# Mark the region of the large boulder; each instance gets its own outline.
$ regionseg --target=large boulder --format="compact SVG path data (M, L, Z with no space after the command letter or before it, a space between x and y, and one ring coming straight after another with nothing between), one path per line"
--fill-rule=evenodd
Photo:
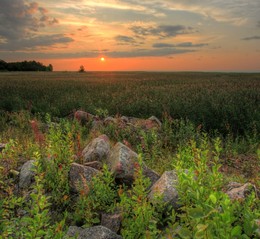
M227 185L228 191L227 189L226 193L230 198L231 200L240 199L238 200L245 199L247 195L248 195L254 190L254 186L251 184L250 183L242 184L235 182L230 182L228 186Z
M109 138L105 135L102 135L97 138L93 139L84 149L82 153L83 157L83 162L100 161L102 161L108 157L110 150Z
M177 174L175 170L171 170L173 171L165 171L157 182L155 182L151 188L150 192L148 195L148 199L152 202L156 202L156 197L161 197L163 201L164 202L169 205L173 206L174 209L178 209L180 205L179 206L178 199L178 194L177 189L178 179Z
M79 193L77 192L82 192L86 194L88 193L89 187L88 189L90 182L91 182L93 177L99 173L99 171L91 167L81 165L76 163L72 163L71 166L69 173L69 181L70 187L72 192Z
M120 181L129 185L134 181L134 175L135 169L139 166L138 163L138 154L125 145L119 142L111 149L110 158L109 156L107 163L111 171L115 176L116 179ZM159 176L158 174L149 168L143 163L143 170L144 176L148 177L150 179L151 183L153 183L158 180Z
M122 239L122 237L118 235L114 232L107 228L103 226L95 226L93 227L92 227L82 230L77 238L78 239Z
M19 176L19 188L22 189L28 189L31 185L34 180L35 173L34 170L34 160L28 160L22 167Z

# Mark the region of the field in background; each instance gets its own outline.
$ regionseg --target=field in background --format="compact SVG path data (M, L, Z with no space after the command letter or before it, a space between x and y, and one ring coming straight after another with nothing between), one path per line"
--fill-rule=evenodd
M43 72L27 73L0 73L0 238L40 238L63 239L71 225L86 228L102 224L102 214L120 213L121 222L117 232L125 239L154 238L198 239L203 238L222 239L245 238L259 238L260 232L259 224L260 212L259 188L260 152L259 116L260 74L188 73L105 72L101 73ZM182 207L176 210L167 204L159 196L156 204L149 199L151 181L146 178L142 166L143 162L161 176L164 172L174 170L178 176L176 188L178 195L178 203ZM104 135L99 138L109 139L110 156L106 159L95 158L91 160L100 160L101 169L96 177L87 180L79 171L82 180L79 193L72 192L71 184L73 167L84 167L84 149L90 148L86 151L96 153L93 146L97 136ZM123 143L139 155L139 159L134 162L127 161L127 165L133 163L133 183L130 187L115 179L117 174L109 165L110 157L114 154L117 141ZM145 128L140 119L138 124L125 124L117 118L111 121L103 119L107 116L114 114L147 118L154 114L161 119L161 125ZM87 120L81 123L66 116L78 108L99 116L99 121ZM228 192L239 190L244 189L230 199ZM28 180L28 185L23 186L23 174ZM94 170L87 166L84 170ZM30 162L32 169L27 168Z
M42 114L49 113L53 116L64 117L77 108L94 114L98 112L105 112L109 115L117 114L138 117L148 117L154 115L160 118L165 112L177 119L182 118L191 120L196 126L201 125L205 131L216 130L222 134L233 133L243 134L260 129L260 74L224 73L189 73L121 72L91 72L87 73L69 72L38 72L34 73L21 72L17 73L0 73L0 111L13 111L28 110L32 113L40 112Z

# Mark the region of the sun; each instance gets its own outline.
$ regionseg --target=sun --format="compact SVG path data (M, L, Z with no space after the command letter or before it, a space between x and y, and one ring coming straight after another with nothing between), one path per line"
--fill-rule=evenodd
M102 57L100 58L101 62L104 62L106 60L104 59L106 58Z

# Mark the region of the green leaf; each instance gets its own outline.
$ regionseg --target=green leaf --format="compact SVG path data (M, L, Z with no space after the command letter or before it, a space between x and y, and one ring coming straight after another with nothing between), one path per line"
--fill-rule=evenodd
M242 231L242 227L238 225L236 226L232 229L231 234L233 236L241 236Z
M200 207L196 207L198 208L190 208L188 211L189 216L192 218L199 219L197 218L202 218L206 215L205 214L202 208Z
M216 204L217 200L216 196L214 194L210 194L209 199L213 202L211 203Z
M178 232L179 236L183 239L188 239L192 238L192 234L191 234L190 230L184 227L182 227Z
M208 225L202 224L198 224L197 226L198 232L205 231L207 229Z

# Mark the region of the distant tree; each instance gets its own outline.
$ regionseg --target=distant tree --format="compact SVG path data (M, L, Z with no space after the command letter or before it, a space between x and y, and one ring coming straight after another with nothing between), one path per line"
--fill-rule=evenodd
M28 61L16 62L12 62L8 63L2 60L0 60L0 71L53 71L53 67L50 63L48 66L44 66L42 63L34 61Z
M49 64L46 70L49 71L53 72L51 71L53 71L53 67L52 64Z
M81 73L85 72L85 69L83 65L81 65L79 71L77 71Z
M9 63L4 62L6 61L0 60L0 71L7 71L7 64Z

